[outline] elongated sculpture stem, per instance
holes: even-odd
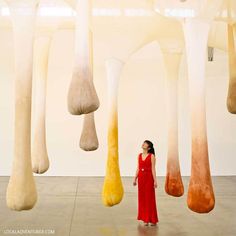
[[[194,211],[200,213],[206,213],[212,210],[215,204],[215,200],[211,178],[208,154],[208,148],[206,124],[205,94],[205,68],[208,34],[210,26],[210,21],[198,19],[187,19],[183,24],[184,33],[186,48],[188,70],[189,88],[190,104],[191,120],[192,142],[192,152],[191,175],[188,191],[187,202],[189,208]]]
[[[7,0],[13,22],[13,26],[15,49],[15,72],[16,76],[15,81],[15,112],[14,157],[12,173],[7,188],[6,199],[8,207],[14,210],[27,210],[32,208],[35,204],[37,200],[37,192],[32,172],[31,155],[31,101],[32,79],[32,59],[33,41],[36,13],[38,1],[34,0]]]
[[[123,197],[123,192],[124,192],[120,174],[119,166],[118,147],[118,119],[117,108],[118,86],[120,74],[124,64],[123,62],[114,58],[106,60],[106,65],[108,85],[108,102],[109,100],[108,107],[109,116],[108,137],[108,156],[106,170],[106,174],[104,182],[102,196],[103,204],[106,206],[112,206],[116,204],[120,203]]]
[[[90,27],[91,13],[91,9],[90,5],[91,0],[77,0],[77,14],[76,18],[75,41],[75,58],[73,72],[72,76],[72,80],[69,88],[67,101],[68,103],[68,109],[71,114],[76,115],[86,114],[94,111],[98,109],[99,105],[99,101],[93,82],[92,64],[93,59],[92,50],[92,32]]]
[[[178,87],[179,67],[181,59],[182,53],[173,53],[162,50],[163,54],[163,57],[166,69],[167,75],[166,81],[167,86],[168,114],[168,148],[167,167],[167,171],[165,183],[165,190],[167,194],[177,197],[184,195],[184,186],[183,186],[181,174],[179,162],[178,143]]]
[[[34,93],[33,120],[33,137],[31,151],[33,172],[38,173],[43,173],[47,171],[49,167],[49,161],[47,152],[46,141],[45,119],[46,101],[46,89],[48,66],[48,60],[51,37],[47,36],[40,36],[35,40],[34,55],[34,80],[35,86]]]
[[[236,55],[234,39],[234,32],[233,25],[228,23],[228,53],[229,71],[229,82],[227,100],[227,108],[230,113],[235,114],[236,114]]]

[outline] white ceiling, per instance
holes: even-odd
[[[172,17],[165,17],[155,11],[156,3],[154,0],[92,0],[93,11],[92,24],[93,28],[94,44],[98,53],[103,55],[104,58],[114,56],[125,61],[135,52],[146,45],[154,41],[163,42],[176,46],[183,47],[183,34],[180,21]],[[37,27],[40,28],[46,27],[59,30],[74,30],[75,15],[74,11],[76,0],[67,0],[66,2],[61,0],[41,0],[37,20]],[[209,45],[220,49],[227,50],[227,39],[226,22],[227,18],[222,18],[225,14],[228,5],[226,0],[224,0],[213,26],[209,38]],[[11,28],[11,21],[8,12],[7,6],[5,2],[0,0],[0,7],[1,11],[0,22],[0,28]],[[212,4],[213,0],[190,0],[176,4],[186,4],[186,9],[191,9],[191,3],[202,2]],[[166,3],[169,8],[168,14],[174,14],[169,11],[175,9],[174,5],[170,8],[172,0],[158,1]],[[230,2],[232,10],[232,19],[234,19],[234,14],[236,7],[235,0]],[[187,15],[191,12],[185,11]]]

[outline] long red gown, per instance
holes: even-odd
[[[139,155],[139,159],[138,186],[138,213],[137,220],[141,220],[145,222],[157,223],[159,221],[157,213],[156,204],[155,192],[154,181],[151,169],[151,153],[149,153],[145,160],[142,160],[142,153],[140,153]]]

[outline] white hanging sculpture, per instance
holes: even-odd
[[[172,196],[179,197],[184,194],[184,188],[182,180],[179,162],[178,139],[178,82],[180,62],[182,57],[182,47],[177,44],[173,43],[165,45],[161,42],[160,45],[166,70],[166,76],[167,100],[168,126],[168,143],[167,166],[167,170],[165,182],[165,189],[166,193]]]
[[[68,109],[71,114],[75,115],[79,115],[84,114],[83,120],[83,126],[79,144],[80,148],[86,151],[92,151],[97,149],[99,145],[96,130],[93,111],[97,110],[100,104],[93,82],[93,37],[91,23],[91,0],[77,0],[73,1],[67,0],[66,1],[71,7],[77,11],[75,31],[75,59],[72,80],[68,94]]]
[[[85,151],[93,151],[97,149],[98,149],[99,143],[97,135],[94,117],[94,112],[90,112],[92,113],[84,114],[84,118],[82,131],[79,144],[80,148],[84,150]],[[90,53],[90,57],[93,58],[93,50],[92,33],[90,39],[89,43]],[[92,59],[91,71],[93,71],[93,61]],[[92,80],[93,78],[92,76],[91,78],[87,78]]]
[[[92,43],[91,18],[91,0],[77,0],[76,9],[77,14],[76,17],[75,42],[75,57],[71,83],[69,88],[67,100],[68,105],[68,109],[71,114],[76,115],[87,114],[94,111],[98,109],[99,105],[99,100],[94,86],[92,76],[93,78],[92,64],[93,66],[92,47]]]
[[[33,119],[32,130],[33,128],[33,134],[31,148],[31,152],[32,164],[33,172],[41,174],[47,171],[49,167],[49,162],[47,150],[46,139],[45,115],[46,109],[46,90],[47,80],[48,64],[49,52],[51,40],[51,32],[43,32],[35,40],[34,54],[33,79],[34,85],[33,97],[34,95],[33,111],[32,115]]]
[[[94,112],[90,112],[92,113],[86,114],[84,115],[84,119],[82,133],[81,132],[80,142],[79,144],[80,148],[86,151],[92,151],[97,149],[99,145],[95,124],[94,117]]]
[[[106,66],[108,89],[108,111],[109,115],[108,124],[108,153],[105,178],[103,186],[102,195],[102,200],[104,205],[110,207],[119,203],[120,203],[123,197],[124,191],[120,174],[119,164],[118,145],[118,112],[117,108],[118,106],[117,102],[118,96],[118,87],[120,75],[124,64],[125,63],[115,58],[111,58],[106,60]]]
[[[7,205],[10,209],[17,210],[27,210],[32,208],[35,204],[37,200],[37,192],[32,172],[31,155],[31,101],[32,79],[32,58],[33,44],[35,21],[38,3],[38,0],[6,0],[10,10],[13,25],[14,41],[15,71],[15,121],[14,144],[14,158],[12,171],[7,188],[6,199]]]
[[[31,152],[32,164],[33,172],[39,174],[45,173],[49,167],[49,160],[47,151],[46,138],[46,126],[45,122],[46,116],[47,85],[48,70],[48,66],[50,50],[51,43],[54,33],[58,27],[58,20],[53,19],[51,23],[47,18],[46,22],[43,17],[37,19],[35,34],[34,50],[33,57],[33,90],[32,123],[32,129]],[[50,3],[55,3],[56,0],[51,0]]]

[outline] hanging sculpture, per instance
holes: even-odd
[[[229,72],[229,82],[227,100],[227,108],[230,113],[235,114],[236,114],[236,53],[234,39],[235,38],[234,35],[235,34],[234,29],[234,25],[233,25],[230,23],[228,23],[228,54]]]
[[[205,92],[205,63],[207,48],[208,37],[210,25],[222,3],[222,0],[217,0],[187,1],[180,3],[173,0],[159,0],[157,5],[161,13],[166,15],[165,8],[182,14],[177,14],[176,18],[181,18],[182,26],[184,33],[185,45],[187,61],[188,75],[191,122],[192,148],[191,174],[188,189],[187,204],[189,209],[198,213],[208,213],[214,208],[215,200],[210,171],[210,167],[208,153],[208,145],[206,125]],[[184,15],[182,13],[188,8],[188,14]]]
[[[6,0],[9,6],[13,24],[15,48],[15,136],[13,169],[7,188],[6,201],[9,208],[16,210],[24,210],[31,209],[37,201],[37,193],[32,171],[42,173],[48,169],[49,165],[46,147],[45,122],[46,78],[50,38],[46,37],[37,38],[35,56],[35,79],[36,83],[34,136],[32,146],[32,165],[30,152],[31,146],[31,106],[33,41],[35,20],[38,0]],[[192,139],[192,165],[187,200],[188,207],[192,210],[199,213],[208,213],[214,208],[215,200],[210,171],[206,126],[205,91],[205,64],[207,41],[211,21],[210,17],[200,17],[198,18],[186,18],[183,22],[183,28],[186,48],[189,83],[190,104]],[[86,151],[97,150],[98,142],[94,120],[94,112],[99,106],[99,100],[94,86],[93,79],[92,33],[90,21],[90,0],[77,0],[76,7],[77,11],[75,37],[75,62],[67,99],[69,112],[74,115],[84,114],[83,128],[80,140],[80,147]],[[118,114],[117,103],[119,78],[124,64],[121,60],[111,58],[106,61],[108,88],[108,97],[109,101],[108,154],[106,170],[102,193],[103,205],[112,206],[121,202],[124,192],[120,174],[118,148]],[[178,152],[178,138],[177,93],[178,73],[181,53],[173,53],[163,51],[164,61],[167,69],[168,109],[168,122],[169,126],[168,135],[168,156],[165,189],[167,193],[173,196],[183,196],[184,190],[180,170]],[[229,24],[228,29],[229,63],[230,76],[229,91],[227,101],[228,110],[232,113],[236,113],[235,102],[236,95],[234,91],[236,74],[234,67],[236,60],[234,41],[233,25]],[[217,0],[204,14],[208,16],[208,10],[213,12],[222,0]]]
[[[214,208],[215,202],[215,198],[212,184],[208,154],[208,146],[206,124],[205,94],[205,64],[208,34],[210,27],[210,20],[200,19],[194,19],[186,18],[183,24],[187,59],[190,102],[191,123],[192,139],[192,154],[191,173],[188,191],[187,202],[189,208],[194,211],[200,213],[208,213]]]
[[[7,188],[6,198],[7,206],[14,210],[27,210],[32,208],[35,204],[37,200],[37,192],[32,172],[31,155],[31,101],[32,79],[32,61],[33,41],[35,21],[38,3],[38,0],[6,0],[10,10],[12,20],[14,37],[15,72],[15,121],[14,144],[14,154],[13,167]]]
[[[67,99],[68,109],[71,114],[76,115],[87,114],[94,111],[98,109],[99,105],[99,101],[94,85],[92,78],[93,77],[92,68],[92,62],[93,58],[91,52],[92,48],[92,44],[91,42],[92,38],[91,25],[90,20],[91,22],[91,6],[91,0],[77,0],[76,9],[77,13],[76,18],[75,41],[75,58],[73,71]]]
[[[84,118],[82,131],[79,144],[80,148],[86,151],[92,151],[97,149],[99,145],[96,130],[94,118],[94,112],[90,112],[92,113],[84,114]],[[90,36],[89,47],[91,48],[90,53],[90,58],[93,58],[93,52],[92,48],[93,48],[92,38],[92,34],[90,31]],[[93,59],[92,61],[91,70],[92,72],[93,70]],[[87,79],[93,79],[93,77],[91,77]]]
[[[124,192],[119,168],[118,145],[118,112],[117,107],[118,87],[119,79],[124,63],[116,58],[111,58],[106,61],[106,65],[108,88],[108,110],[109,114],[108,129],[108,156],[106,168],[106,173],[102,193],[102,200],[104,205],[110,207],[117,204],[121,202]]]
[[[51,39],[51,34],[47,35],[43,34],[38,36],[35,41],[34,54],[33,79],[35,86],[33,93],[34,97],[33,112],[33,123],[32,125],[33,133],[31,151],[32,164],[33,172],[41,174],[47,171],[49,167],[49,162],[46,143],[45,115],[46,105],[46,87],[47,81],[48,63],[49,51]]]
[[[182,196],[184,193],[184,188],[182,180],[179,162],[178,143],[178,82],[180,62],[182,57],[182,48],[169,48],[165,45],[163,46],[160,42],[161,51],[162,49],[163,58],[166,70],[167,77],[166,78],[167,92],[167,96],[168,126],[168,145],[167,166],[167,170],[165,182],[165,189],[166,193],[173,196],[178,197]]]
[[[31,152],[32,164],[33,172],[39,174],[45,173],[49,167],[49,160],[47,151],[46,138],[46,125],[45,127],[46,109],[47,86],[48,68],[49,54],[52,38],[54,33],[58,26],[58,20],[53,20],[53,23],[47,21],[45,26],[44,20],[39,17],[36,25],[37,29],[35,33],[35,37],[33,59],[33,92],[32,121],[32,131]],[[51,4],[53,3],[51,0]]]
[[[86,151],[92,151],[97,149],[99,145],[96,130],[94,119],[94,112],[90,112],[92,113],[86,114],[84,115],[84,119],[82,133],[81,132],[80,142],[79,144],[81,149],[85,150]]]

